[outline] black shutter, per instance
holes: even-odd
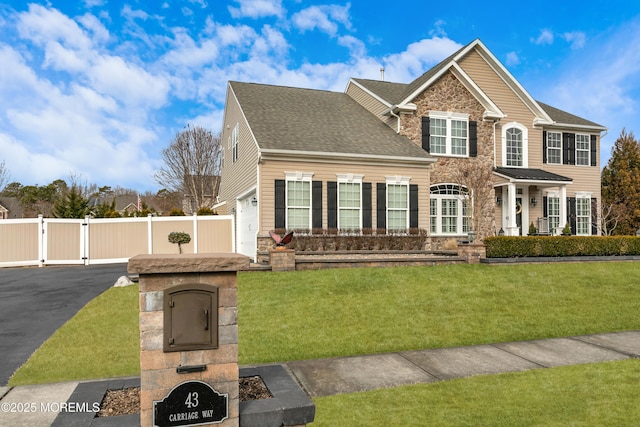
[[[331,182],[327,182],[327,209],[328,221],[327,226],[329,230],[338,228],[337,219],[337,182],[333,182],[329,181]]]
[[[598,218],[597,199],[595,198],[591,198],[591,235],[598,235]]]
[[[362,208],[362,225],[363,229],[372,229],[372,184],[366,182],[362,184]]]
[[[576,197],[567,197],[567,221],[570,225],[571,230],[571,234],[574,235],[577,233],[576,222],[577,210],[576,201]],[[560,226],[564,226],[561,223]]]
[[[548,198],[549,197],[545,196],[543,198],[543,216],[544,218],[548,217]]]
[[[477,127],[477,121],[469,121],[469,157],[477,157],[478,153]]]
[[[418,228],[418,185],[411,184],[409,191],[409,227],[413,229],[414,228]]]
[[[597,136],[595,135],[591,135],[590,138],[591,166],[597,166]]]
[[[286,226],[286,180],[275,180],[275,229],[284,229]]]
[[[429,117],[422,117],[422,147],[426,152],[430,152],[430,121]]]
[[[563,141],[563,164],[575,165],[575,133],[562,133]]]
[[[312,229],[322,229],[322,181],[312,181]]]
[[[377,183],[377,192],[376,196],[377,204],[377,209],[376,213],[377,219],[376,223],[379,230],[386,229],[386,183]]]
[[[543,131],[543,163],[547,164],[547,131]]]

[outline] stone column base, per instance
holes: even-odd
[[[291,249],[273,249],[269,251],[269,262],[272,268],[272,271],[291,271],[295,270],[295,250]]]

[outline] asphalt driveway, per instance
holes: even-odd
[[[112,265],[30,268],[0,268],[0,386],[6,385],[10,377],[46,339],[91,300],[112,286],[120,276],[127,275],[127,264],[110,264]]]

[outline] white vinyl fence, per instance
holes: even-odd
[[[28,219],[0,220],[0,267],[63,264],[95,264],[128,262],[129,258],[139,254],[158,254],[179,253],[178,245],[168,242],[168,234],[175,231],[189,233],[192,242],[182,245],[182,252],[186,254],[190,253],[235,252],[235,230],[234,217],[227,215],[214,215],[212,216],[188,216],[97,219],[87,217],[83,219],[61,219],[40,217]]]

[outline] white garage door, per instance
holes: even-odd
[[[238,252],[255,260],[257,247],[256,244],[257,228],[257,206],[252,206],[252,199],[256,195],[252,194],[247,197],[239,201],[238,224],[238,236],[239,240],[238,245]]]

